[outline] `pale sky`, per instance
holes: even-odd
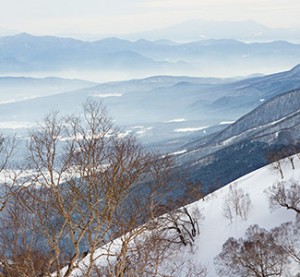
[[[0,0],[0,28],[12,29],[18,31],[42,34],[82,33],[91,34],[115,34],[130,33],[170,26],[187,20],[196,19],[200,19],[222,21],[226,20],[235,21],[252,20],[270,27],[296,27],[300,29],[300,22],[299,18],[300,8],[300,0]]]

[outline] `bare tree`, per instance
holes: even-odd
[[[223,206],[223,214],[225,218],[229,219],[231,223],[235,217],[239,217],[243,220],[247,220],[248,214],[251,207],[251,202],[249,194],[244,192],[242,188],[237,188],[237,184],[235,183],[229,186],[229,190],[227,194],[224,199]]]
[[[2,215],[0,231],[0,244],[1,266],[1,272],[6,276],[40,276],[44,270],[45,262],[48,258],[45,254],[45,245],[42,244],[42,241],[35,229],[34,220],[30,215],[30,214],[23,211],[23,207],[14,195],[10,200],[5,210],[5,215]]]
[[[14,191],[13,189],[13,185],[18,174],[14,172],[10,174],[10,173],[5,170],[12,165],[9,164],[12,163],[14,152],[16,148],[16,140],[14,136],[12,137],[7,136],[7,137],[4,136],[0,134],[0,170],[1,178],[0,201],[0,213],[4,209],[8,201],[12,195]]]
[[[293,170],[295,170],[294,157],[292,154],[291,156],[289,156],[287,157],[291,164]]]
[[[200,233],[198,222],[203,218],[200,212],[197,208],[193,208],[191,212],[189,211],[187,207],[183,207],[167,212],[163,215],[158,218],[159,224],[159,228],[161,232],[165,233],[164,237],[171,243],[181,244],[185,246],[188,245],[192,246],[194,242],[195,237]]]
[[[105,266],[92,269],[97,272],[97,276],[173,276],[184,269],[177,269],[177,263],[172,262],[180,246],[192,245],[199,230],[197,222],[200,214],[196,208],[190,212],[187,208],[181,208],[153,219],[138,227],[132,230],[127,232],[115,241],[106,245],[105,253],[102,252],[96,257],[99,262],[106,260]],[[204,276],[205,268],[199,265],[191,264],[185,265],[185,270],[190,273],[185,276],[191,276],[192,268],[197,269],[194,273],[202,271],[200,276]],[[164,271],[168,267],[168,274]],[[160,212],[163,207],[159,207]],[[82,272],[86,272],[85,268]],[[107,255],[106,259],[103,258]]]
[[[174,261],[168,266],[166,266],[164,271],[162,275],[159,276],[164,277],[183,276],[188,277],[203,277],[207,276],[207,268],[199,263],[199,261],[194,261],[188,260],[184,261],[180,260],[182,261]]]
[[[284,223],[277,227],[271,230],[271,232],[276,241],[277,244],[281,245],[286,254],[295,262],[300,266],[300,222],[298,219],[297,221]]]
[[[224,245],[222,251],[215,259],[215,263],[219,276],[240,276],[248,277],[253,276],[257,277],[278,276],[287,276],[288,256],[281,245],[277,244],[272,234],[264,229],[260,228],[256,224],[248,228],[244,238],[236,239],[232,238],[228,239]]]
[[[290,144],[286,146],[286,147],[281,150],[283,154],[282,153],[282,158],[287,157],[287,158],[290,163],[293,170],[295,169],[295,162],[294,162],[296,157],[300,158],[299,151],[299,144]]]
[[[295,211],[299,216],[300,212],[300,186],[298,182],[294,180],[286,182],[283,181],[279,182],[278,182],[270,187],[266,192],[268,196],[269,200],[270,208],[275,209],[281,207]]]
[[[295,151],[296,153],[297,158],[300,159],[300,152],[299,151]]]
[[[281,179],[284,179],[284,175],[282,165],[282,163],[285,161],[281,159],[285,157],[285,156],[283,151],[276,150],[278,151],[272,151],[268,153],[267,152],[266,158],[269,163],[271,163],[272,169],[280,173]]]
[[[83,115],[63,117],[58,113],[49,114],[41,124],[31,134],[26,158],[28,175],[25,180],[19,178],[17,186],[23,188],[13,195],[10,205],[5,206],[5,223],[1,229],[0,239],[2,272],[8,276],[71,276],[75,272],[85,276],[92,276],[100,272],[104,276],[141,276],[151,272],[151,276],[159,276],[158,267],[167,255],[171,240],[157,233],[163,221],[154,220],[160,207],[165,203],[166,195],[172,187],[170,172],[171,163],[168,157],[162,158],[144,151],[132,136],[120,137],[117,130],[113,126],[103,106],[97,102],[87,101],[83,108]],[[175,221],[190,241],[195,237],[197,225],[194,216],[185,208],[174,214]],[[104,259],[107,261],[105,266],[98,266],[97,262]],[[115,240],[118,236],[119,247],[115,247]]]

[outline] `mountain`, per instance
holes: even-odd
[[[68,113],[76,113],[80,105],[89,97],[102,100],[107,107],[112,117],[116,120],[116,124],[121,125],[124,131],[137,135],[146,145],[154,145],[164,152],[175,151],[178,145],[186,143],[190,139],[201,138],[220,130],[224,129],[227,125],[276,96],[300,87],[299,66],[288,71],[261,77],[256,77],[244,79],[228,79],[181,77],[159,76],[120,82],[105,83],[80,89],[43,97],[10,103],[0,105],[0,122],[10,122],[13,118],[15,122],[22,121],[31,122],[40,121],[46,113],[52,110],[58,110]],[[163,142],[169,141],[167,148]]]
[[[273,184],[281,181],[280,176],[273,168],[272,165],[267,165],[240,178],[220,189],[193,203],[186,206],[187,210],[196,217],[199,230],[191,245],[184,246],[179,244],[171,248],[170,252],[163,261],[159,269],[160,273],[168,272],[175,267],[174,276],[182,277],[187,276],[184,270],[186,266],[191,265],[193,270],[203,266],[207,268],[207,277],[217,277],[216,269],[214,259],[222,250],[222,245],[231,237],[237,239],[244,237],[246,231],[249,226],[257,225],[262,228],[264,228],[268,231],[286,222],[295,221],[295,212],[291,210],[280,208],[272,211],[269,206],[268,196],[266,192]],[[250,207],[246,217],[233,216],[231,221],[224,216],[225,207],[225,201],[229,194],[232,188],[240,190],[250,199]],[[114,257],[118,255],[123,241],[121,237],[96,250],[95,256],[99,256],[96,263],[99,266],[105,266],[115,263]],[[282,161],[284,176],[284,182],[292,182],[300,179],[300,163],[298,158],[294,157],[296,167],[293,171],[291,164],[288,160]],[[84,271],[90,260],[90,254],[80,262],[78,269],[73,272],[72,276],[84,276]],[[287,265],[293,277],[299,272],[299,264],[292,262]],[[135,239],[142,242],[146,233]],[[106,251],[110,251],[111,255],[107,258]],[[128,256],[130,256],[130,246],[129,247]],[[294,243],[299,246],[299,242]]]
[[[51,95],[74,90],[95,86],[97,83],[82,80],[72,79],[66,79],[53,77],[41,78],[17,77],[0,77],[0,103],[3,104],[4,103],[17,102],[29,99]]]
[[[273,151],[281,151],[281,158],[300,149],[300,90],[297,89],[292,91],[276,96],[259,106],[255,109],[224,129],[216,133],[203,138],[195,139],[178,150],[183,152],[175,156],[177,161],[180,165],[180,170],[187,171],[191,179],[201,182],[206,193],[214,188],[218,188],[231,181],[268,163],[268,155]]]
[[[51,79],[36,79],[8,78],[0,79],[0,89],[3,93],[2,104],[0,102],[0,128],[7,132],[22,132],[22,137],[27,137],[26,130],[21,128],[34,126],[34,122],[41,121],[46,113],[58,110],[65,114],[78,113],[78,108],[88,97],[103,101],[112,117],[121,128],[123,134],[133,134],[142,142],[145,147],[164,153],[171,153],[177,161],[180,167],[180,171],[187,171],[193,181],[202,182],[206,193],[214,187],[219,187],[241,176],[266,164],[266,151],[279,144],[290,142],[296,144],[299,137],[297,117],[290,115],[290,111],[296,111],[299,102],[298,95],[300,79],[299,65],[289,71],[274,74],[266,76],[243,79],[226,79],[183,77],[159,76],[120,82],[97,84],[83,82],[75,91],[71,89],[74,84],[61,85],[56,78],[56,87],[51,86]],[[236,169],[234,163],[227,163],[227,159],[234,159],[238,163],[244,164]],[[290,98],[286,97],[284,92],[294,90]],[[23,99],[24,95],[29,95],[34,99]],[[8,80],[15,85],[10,88],[7,84]],[[34,82],[41,82],[34,88]],[[7,97],[7,91],[12,93]]]
[[[254,137],[259,137],[260,140],[271,133],[273,134],[273,139],[278,137],[280,131],[287,129],[291,126],[289,129],[295,125],[299,128],[296,124],[300,122],[300,89],[299,89],[280,95],[261,105],[257,108],[243,117],[227,128],[215,137],[211,142],[225,144],[229,138],[230,143]],[[298,139],[297,131],[295,129],[293,138]],[[264,140],[270,142],[271,138]]]
[[[157,70],[161,68],[170,66],[170,68],[178,66],[184,67],[186,63],[172,64],[172,65],[165,61],[156,61],[132,50],[128,46],[129,42],[116,39],[108,39],[98,42],[86,42],[68,38],[62,38],[47,36],[43,37],[33,36],[27,33],[24,33],[13,36],[9,36],[0,38],[0,48],[1,52],[0,57],[1,72],[16,72],[49,71],[87,70],[104,69],[108,70],[115,69],[133,69],[137,70],[146,69]]]
[[[222,21],[204,20],[198,19],[200,20],[190,20],[169,27],[125,35],[119,36],[128,39],[138,39],[142,38],[152,40],[167,39],[179,42],[184,42],[208,39],[234,39],[248,42],[257,41],[288,40],[288,41],[299,42],[297,39],[299,36],[300,30],[292,29],[273,29],[251,20],[245,21]]]
[[[40,37],[24,33],[13,36],[0,37],[0,73],[8,75],[8,73],[39,72],[56,72],[56,75],[65,72],[77,73],[90,72],[95,72],[99,75],[109,72],[115,74],[122,71],[136,75],[151,75],[156,74],[202,76],[239,76],[257,73],[266,73],[285,70],[300,63],[300,45],[281,41],[277,41],[265,43],[246,43],[230,39],[209,39],[186,43],[176,43],[166,40],[158,40],[154,41],[144,40],[131,41],[115,38],[109,38],[93,42],[89,42],[66,38],[61,38],[48,36]]]

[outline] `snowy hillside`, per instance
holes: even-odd
[[[280,174],[274,170],[270,164],[242,177],[230,184],[209,195],[204,199],[190,205],[191,207],[196,206],[201,210],[205,218],[201,223],[200,229],[201,233],[196,242],[194,252],[188,258],[200,261],[207,267],[209,277],[217,276],[216,271],[215,273],[213,258],[221,252],[222,246],[229,237],[239,238],[244,236],[246,229],[251,225],[256,224],[268,230],[278,226],[284,222],[295,220],[295,212],[282,209],[271,211],[269,207],[268,197],[264,191],[275,183],[280,180]],[[249,194],[252,206],[249,212],[248,219],[244,221],[240,218],[235,218],[232,223],[223,216],[223,209],[224,199],[229,191],[230,185],[235,185]],[[300,176],[300,162],[297,160],[296,170],[292,170],[291,164],[285,160],[284,165],[284,180],[299,180]],[[182,256],[186,258],[187,254]]]
[[[256,224],[268,230],[278,226],[283,222],[294,221],[296,213],[292,211],[281,208],[271,211],[269,207],[269,202],[266,194],[266,190],[275,183],[282,180],[279,173],[271,164],[242,177],[230,184],[208,195],[204,198],[187,206],[187,210],[191,211],[198,209],[202,215],[202,219],[198,220],[200,230],[200,234],[196,236],[192,248],[189,245],[172,248],[174,260],[178,261],[182,264],[186,264],[201,265],[207,267],[207,276],[211,277],[218,276],[215,270],[214,259],[222,250],[222,246],[229,237],[239,238],[244,236],[246,229],[251,225]],[[249,195],[251,202],[250,209],[247,218],[233,217],[232,222],[224,216],[224,202],[229,192],[232,187],[241,188],[245,193]],[[281,161],[284,177],[283,181],[294,180],[299,180],[300,176],[300,162],[296,155],[294,159],[295,165],[294,171],[290,162],[288,159]],[[108,248],[116,250],[120,248],[122,238],[114,241]],[[176,271],[172,276],[187,276],[186,272],[182,272],[184,267],[178,267]],[[84,268],[83,264],[88,264],[90,259],[90,254],[82,262],[80,267]],[[104,258],[100,261],[101,265],[107,264],[108,259]],[[81,276],[78,270],[71,276]],[[293,267],[292,273],[295,274],[297,269]],[[103,253],[103,248],[96,253]],[[189,276],[199,276],[197,275],[188,275]],[[151,276],[146,274],[142,276]]]

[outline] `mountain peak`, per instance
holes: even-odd
[[[13,37],[20,38],[26,38],[33,37],[33,35],[29,33],[23,32],[15,35],[13,35]]]
[[[297,65],[290,70],[291,73],[299,75],[298,74],[300,75],[300,64]]]

